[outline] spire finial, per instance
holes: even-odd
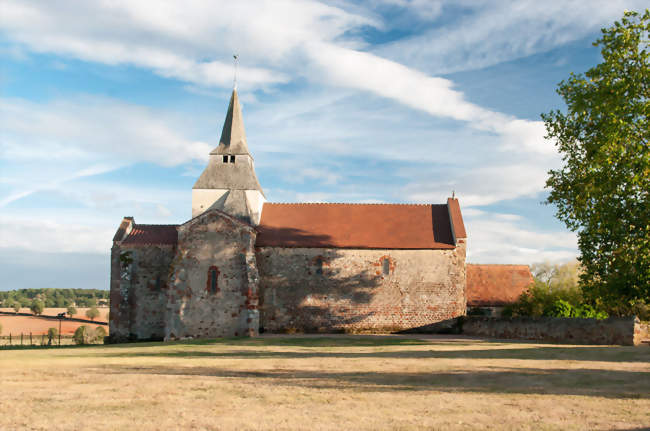
[[[452,190],[452,199],[455,199],[455,190]]]
[[[239,55],[238,54],[234,54],[233,56],[234,62],[234,70],[233,89],[236,90],[237,90],[237,72],[239,59]]]

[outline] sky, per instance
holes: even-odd
[[[576,236],[554,217],[554,207],[545,204],[547,172],[563,163],[552,142],[548,140],[539,114],[566,107],[554,89],[572,72],[583,72],[602,60],[592,42],[626,10],[642,10],[644,3],[635,0],[573,1],[502,0],[234,1],[97,0],[93,1],[3,0],[0,4],[0,270],[3,274],[0,288],[109,288],[109,256],[113,236],[123,216],[133,216],[138,224],[177,224],[191,217],[191,188],[206,164],[209,151],[217,146],[234,80],[233,54],[239,54],[238,85],[248,140],[259,180],[270,202],[443,203],[454,191],[460,202],[468,235],[468,263],[524,263],[569,261],[577,255]]]

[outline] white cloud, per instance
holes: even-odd
[[[178,132],[184,127],[181,121],[165,113],[107,98],[84,96],[40,104],[18,99],[0,99],[1,159],[11,164],[5,170],[13,179],[12,188],[8,193],[0,196],[0,207],[40,190],[60,189],[64,184],[75,179],[105,173],[136,162],[151,162],[166,166],[178,165],[193,160],[205,161],[211,148],[207,143],[190,140]]]
[[[620,18],[625,9],[643,11],[648,3],[641,0],[567,0],[563,1],[509,0],[446,0],[434,3],[443,10],[450,8],[463,8],[463,15],[459,20],[439,21],[428,30],[407,38],[377,48],[376,53],[427,72],[438,74],[481,68],[549,50],[560,45],[586,37]],[[411,16],[417,17],[419,10],[427,14],[430,2],[403,5],[410,8]]]
[[[277,67],[290,60],[296,47],[309,40],[332,40],[353,26],[370,23],[369,19],[314,1],[273,0],[250,2],[217,2],[197,0],[190,3],[154,0],[99,2],[63,2],[35,1],[29,2],[6,0],[3,4],[0,24],[12,39],[26,45],[35,52],[50,52],[82,59],[110,64],[130,64],[151,69],[160,75],[203,85],[230,86],[234,72],[230,60],[232,53],[240,53],[242,62],[239,81],[250,88],[273,83],[286,82],[290,77]]]
[[[468,236],[468,262],[495,263],[515,263],[528,264],[545,261],[562,262],[574,259],[577,255],[577,240],[574,233],[563,231],[547,231],[543,232],[526,225],[525,219],[513,214],[502,214],[472,209],[463,211]]]
[[[76,252],[105,253],[110,250],[112,237],[116,230],[104,227],[88,225],[80,225],[68,222],[62,223],[37,217],[29,218],[23,216],[18,218],[4,216],[0,217],[0,247],[43,252],[54,252],[63,253]]]

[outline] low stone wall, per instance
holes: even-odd
[[[462,319],[462,334],[467,335],[493,338],[516,339],[543,341],[558,343],[577,344],[618,345],[639,345],[643,339],[641,323],[637,317],[630,317],[609,318],[604,320],[571,318],[537,317],[495,318],[475,316],[467,316]]]

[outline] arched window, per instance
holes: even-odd
[[[389,259],[385,258],[384,258],[382,262],[382,267],[384,276],[385,275],[389,275],[390,273],[390,263]]]
[[[218,281],[218,277],[220,273],[216,266],[211,266],[208,270],[207,284],[206,288],[207,292],[211,294],[215,294],[219,292]]]

